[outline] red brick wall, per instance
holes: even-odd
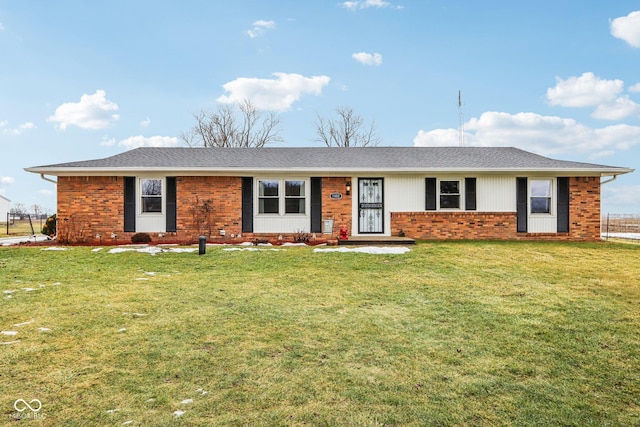
[[[600,209],[601,197],[600,193],[601,189],[599,177],[571,177],[569,185],[570,194],[569,235],[570,240],[600,240],[600,219],[601,213]]]
[[[342,177],[326,177],[322,179],[322,220],[329,219],[334,220],[333,236],[336,237],[342,225],[346,226],[351,236],[353,227],[352,217],[352,199],[355,189],[354,184],[350,178]],[[342,199],[333,200],[329,197],[333,193],[342,193]],[[346,194],[346,183],[351,182],[352,184],[350,196]]]
[[[210,176],[192,177],[177,177],[177,224],[178,234],[181,238],[196,241],[201,234],[213,238],[220,238],[220,230],[224,230],[227,238],[240,234],[242,229],[242,177],[218,177]],[[210,211],[206,211],[208,206],[212,207]]]
[[[392,235],[399,235],[401,231],[408,237],[420,239],[455,240],[470,239],[494,239],[503,240],[515,238],[516,222],[516,214],[508,212],[449,212],[424,211],[420,212],[391,212],[391,229]]]
[[[57,188],[58,198],[57,206],[58,232],[59,239],[63,242],[77,243],[93,240],[98,233],[104,238],[110,238],[112,232],[121,233],[124,227],[124,181],[122,177],[66,177],[60,176],[58,180]]]

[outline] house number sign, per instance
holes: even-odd
[[[330,198],[333,200],[339,200],[343,198],[342,193],[335,192],[330,194]]]

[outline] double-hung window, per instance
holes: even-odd
[[[258,180],[258,214],[275,214],[279,215],[306,214],[306,181],[302,180],[290,180],[284,179],[280,180],[268,179]]]
[[[293,180],[285,180],[285,214],[304,214],[306,202],[305,199],[305,181]]]
[[[162,179],[140,179],[141,211],[143,213],[162,213]]]
[[[280,202],[279,198],[280,192],[279,193],[280,182],[277,180],[259,180],[259,214],[279,214],[280,210],[279,209]]]
[[[440,202],[440,209],[460,209],[461,205],[460,200],[461,195],[460,180],[441,180],[439,183],[440,190],[440,194],[439,198]]]
[[[552,203],[552,179],[532,179],[530,183],[530,210],[531,214],[548,214],[552,213],[551,209]]]

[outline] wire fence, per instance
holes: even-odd
[[[607,214],[601,217],[601,234],[604,239],[613,238],[640,240],[640,214]]]

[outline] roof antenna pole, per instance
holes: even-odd
[[[458,126],[459,136],[459,144],[462,148],[465,145],[464,140],[464,116],[462,108],[462,105],[461,90],[459,90],[458,97],[459,122],[459,128]]]

